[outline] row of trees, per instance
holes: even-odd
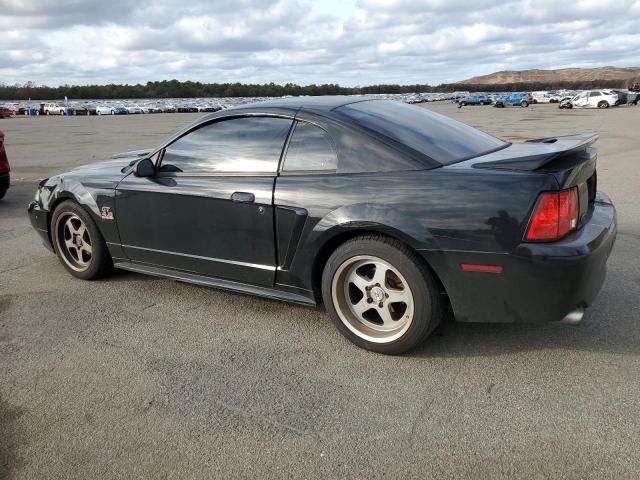
[[[9,100],[54,100],[66,97],[80,99],[168,98],[227,97],[277,97],[285,95],[316,95],[361,94],[422,93],[465,91],[492,92],[550,90],[565,88],[570,89],[586,89],[598,87],[611,88],[625,88],[635,83],[640,82],[640,78],[624,80],[609,80],[547,83],[539,82],[493,85],[476,85],[460,83],[443,84],[435,86],[425,84],[405,85],[386,84],[357,87],[342,87],[337,84],[310,85],[302,86],[291,83],[280,85],[274,83],[262,84],[183,82],[176,80],[149,82],[145,84],[67,85],[56,87],[40,86],[32,82],[10,86],[0,83],[0,99]]]

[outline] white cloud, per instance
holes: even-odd
[[[303,84],[336,82],[347,86],[377,83],[437,83],[457,80],[502,69],[547,68],[608,65],[635,66],[640,63],[640,0],[579,0],[572,2],[541,0],[329,0],[321,5],[310,0],[137,0],[0,0],[0,81],[7,83],[32,81],[53,86],[64,83],[130,83],[174,78],[207,82],[294,82]]]

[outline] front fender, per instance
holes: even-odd
[[[100,210],[92,192],[77,179],[73,178],[69,179],[63,175],[59,175],[48,179],[40,184],[38,192],[38,200],[42,209],[51,213],[57,204],[66,199],[72,199],[99,218]]]
[[[73,175],[60,175],[49,178],[39,184],[36,201],[42,211],[47,213],[47,228],[50,229],[52,214],[58,204],[65,200],[72,200],[85,209],[91,216],[107,243],[120,244],[119,234],[114,219],[115,210],[114,199],[114,194],[116,182],[112,180],[85,180]]]

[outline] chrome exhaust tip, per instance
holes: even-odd
[[[585,312],[585,308],[577,308],[565,316],[560,322],[561,323],[566,324],[575,325],[579,324],[582,320]]]

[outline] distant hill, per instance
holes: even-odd
[[[606,66],[608,67],[590,68],[569,68],[553,70],[541,70],[537,69],[518,71],[502,71],[494,73],[488,75],[478,76],[459,82],[463,84],[486,85],[500,85],[516,83],[530,83],[535,82],[549,84],[564,82],[602,81],[607,80],[625,80],[631,78],[640,77],[640,67],[618,68],[619,67]]]

